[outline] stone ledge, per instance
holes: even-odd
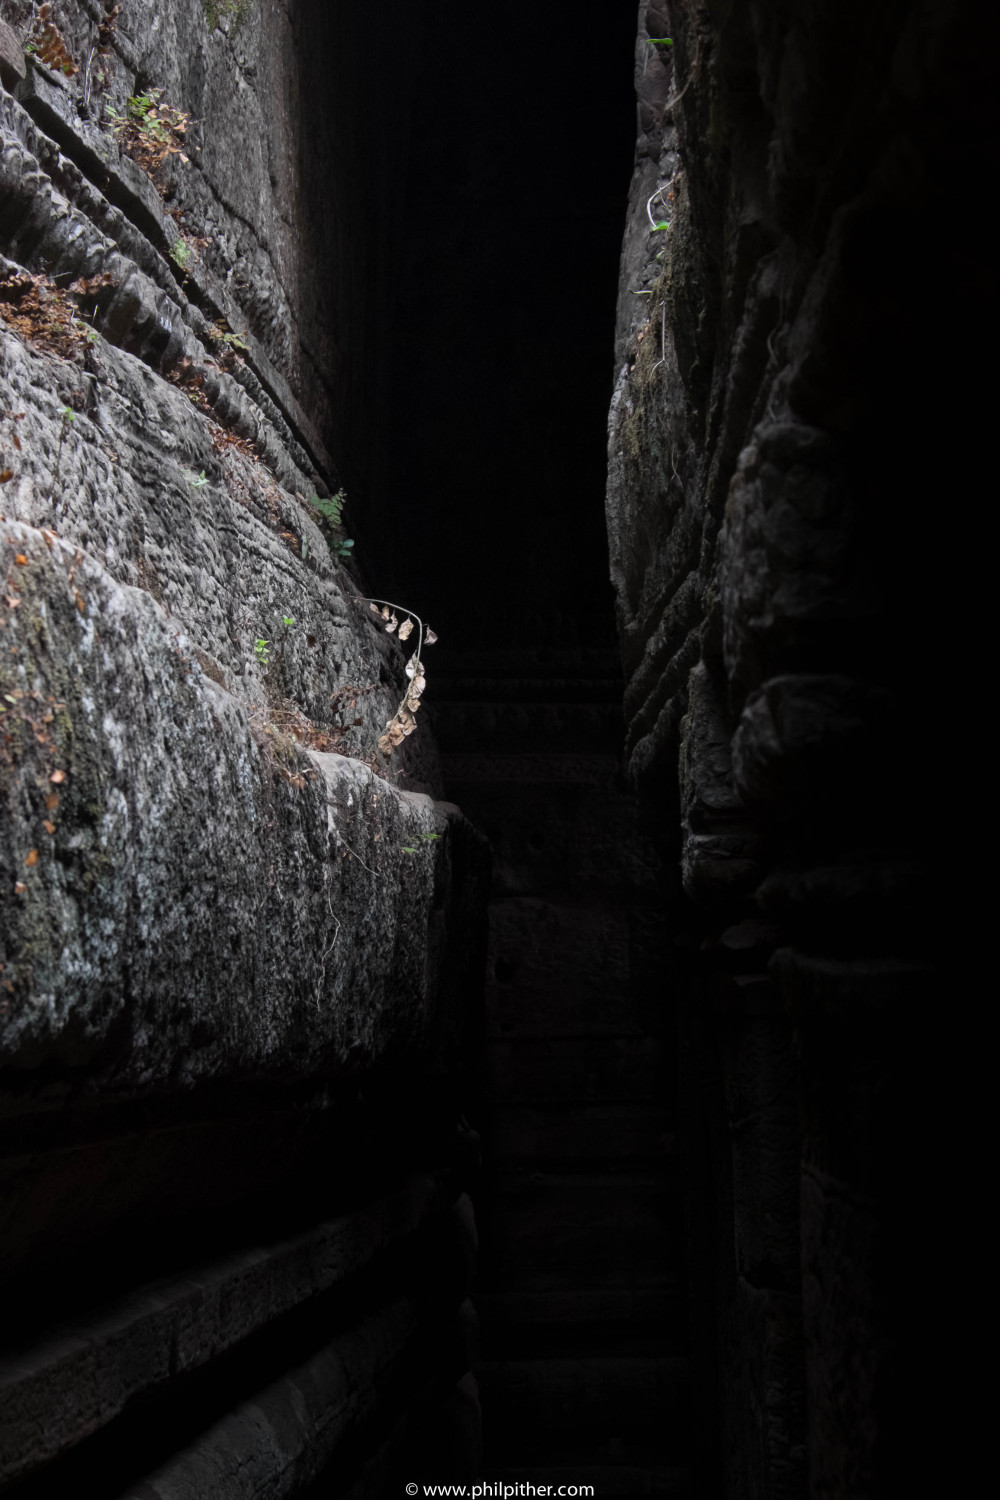
[[[309,1232],[264,1249],[256,1249],[194,1271],[175,1281],[147,1288],[88,1322],[71,1326],[39,1345],[0,1363],[0,1424],[5,1435],[0,1481],[17,1481],[114,1419],[136,1396],[214,1359],[266,1323],[345,1280],[394,1242],[415,1232],[440,1203],[440,1186],[434,1178],[416,1174],[398,1192]]]
[[[0,898],[5,936],[2,1065],[15,1071],[60,1067],[110,1093],[187,1086],[208,1078],[297,1078],[407,1059],[411,1069],[460,1034],[463,965],[480,938],[470,915],[481,896],[481,840],[455,809],[397,789],[348,757],[295,753],[286,765],[255,738],[246,710],[196,667],[187,638],[143,590],[119,587],[92,558],[49,533],[7,521],[0,556],[19,592],[4,629],[0,684],[5,695],[5,798],[0,810]],[[452,882],[453,860],[462,864],[462,878]]]
[[[122,1492],[121,1500],[253,1500],[265,1494],[277,1500],[300,1491],[317,1478],[345,1439],[370,1426],[385,1406],[387,1391],[402,1372],[406,1355],[418,1332],[418,1309],[413,1301],[401,1297],[276,1381],[214,1425],[196,1442],[153,1474]]]

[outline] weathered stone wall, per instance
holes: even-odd
[[[936,830],[934,729],[914,719],[932,639],[927,581],[948,571],[928,511],[956,482],[931,434],[968,426],[954,386],[988,284],[975,186],[988,133],[973,7],[786,5],[643,4],[637,65],[639,144],[623,260],[610,440],[608,523],[623,658],[629,767],[683,873],[686,901],[671,918],[687,976],[681,1007],[681,1114],[687,1166],[690,1286],[704,1493],[865,1497],[896,1492],[907,1456],[900,1442],[906,1316],[892,1265],[911,1223],[906,1122],[915,1120],[911,1017],[926,987],[926,875],[920,865]],[[945,177],[957,220],[933,249],[920,216]],[[948,286],[948,316],[924,317],[924,290]]]
[[[0,1381],[4,1426],[11,1434],[0,1482],[145,1494],[289,1495],[318,1480],[369,1494],[434,1431],[453,1433],[454,1477],[471,1476],[476,1443],[468,1312],[474,1233],[464,1195],[476,1143],[457,1125],[485,945],[486,844],[441,793],[428,731],[386,761],[374,742],[403,693],[405,652],[377,626],[309,499],[335,490],[363,375],[349,363],[366,336],[368,228],[357,207],[361,183],[378,200],[377,167],[346,140],[325,155],[302,149],[310,123],[301,72],[319,67],[311,8],[258,2],[234,8],[124,0],[50,8],[79,70],[69,77],[20,52],[32,6],[5,5],[0,100],[0,565],[5,573],[0,621],[0,1087],[4,1302],[17,1307]],[[152,89],[192,119],[178,150],[147,174],[109,128],[130,96]],[[304,163],[319,155],[329,182],[322,196]],[[327,143],[350,116],[327,111]]]

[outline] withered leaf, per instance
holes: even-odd
[[[30,851],[25,860],[25,865],[28,867],[32,867],[37,864],[39,855],[37,847]]]
[[[50,782],[57,784],[61,784],[66,778],[66,772],[60,769],[58,769],[50,774]]]
[[[15,554],[15,564],[22,566],[28,564],[28,559],[26,555],[22,553]]]
[[[390,611],[387,605],[382,607],[381,614],[381,619],[388,621],[390,617]]]
[[[401,640],[406,640],[414,628],[412,619],[408,618],[399,626],[398,637]]]
[[[56,825],[49,820],[43,820],[43,826],[50,835],[54,834],[56,830]]]
[[[10,468],[4,468],[0,473],[0,484],[8,482],[12,478],[14,477],[14,471]]]
[[[17,881],[14,888],[16,894],[20,895],[25,893],[27,889],[25,882]]]
[[[380,612],[376,603],[370,603],[370,611],[378,616]]]
[[[432,629],[428,627],[425,633],[425,643],[431,645],[437,642],[438,638],[437,634]]]
[[[386,633],[392,633],[396,628],[398,624],[398,618],[394,612],[390,616],[389,621],[385,627]]]
[[[75,601],[76,607],[80,613],[85,613],[86,609],[86,605],[84,600],[80,593],[76,591],[75,596]]]
[[[57,792],[53,792],[46,795],[45,800],[46,809],[51,812],[55,810],[59,805],[60,801],[60,797]]]

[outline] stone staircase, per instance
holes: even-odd
[[[657,855],[620,783],[617,758],[619,685],[612,651],[514,656],[486,663],[477,682],[457,671],[436,678],[436,729],[442,744],[447,792],[490,837],[495,856],[481,1113],[485,1160],[477,1204],[481,1241],[477,1302],[482,1332],[481,1386],[487,1480],[592,1486],[598,1495],[687,1496],[688,1377],[679,1172],[675,1149],[674,1029],[668,981],[657,958],[663,902]]]

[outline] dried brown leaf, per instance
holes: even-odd
[[[437,634],[429,627],[426,630],[424,638],[426,644],[431,645],[437,642],[438,638]]]
[[[412,632],[414,625],[412,619],[408,618],[399,626],[398,633],[398,639],[405,641]]]

